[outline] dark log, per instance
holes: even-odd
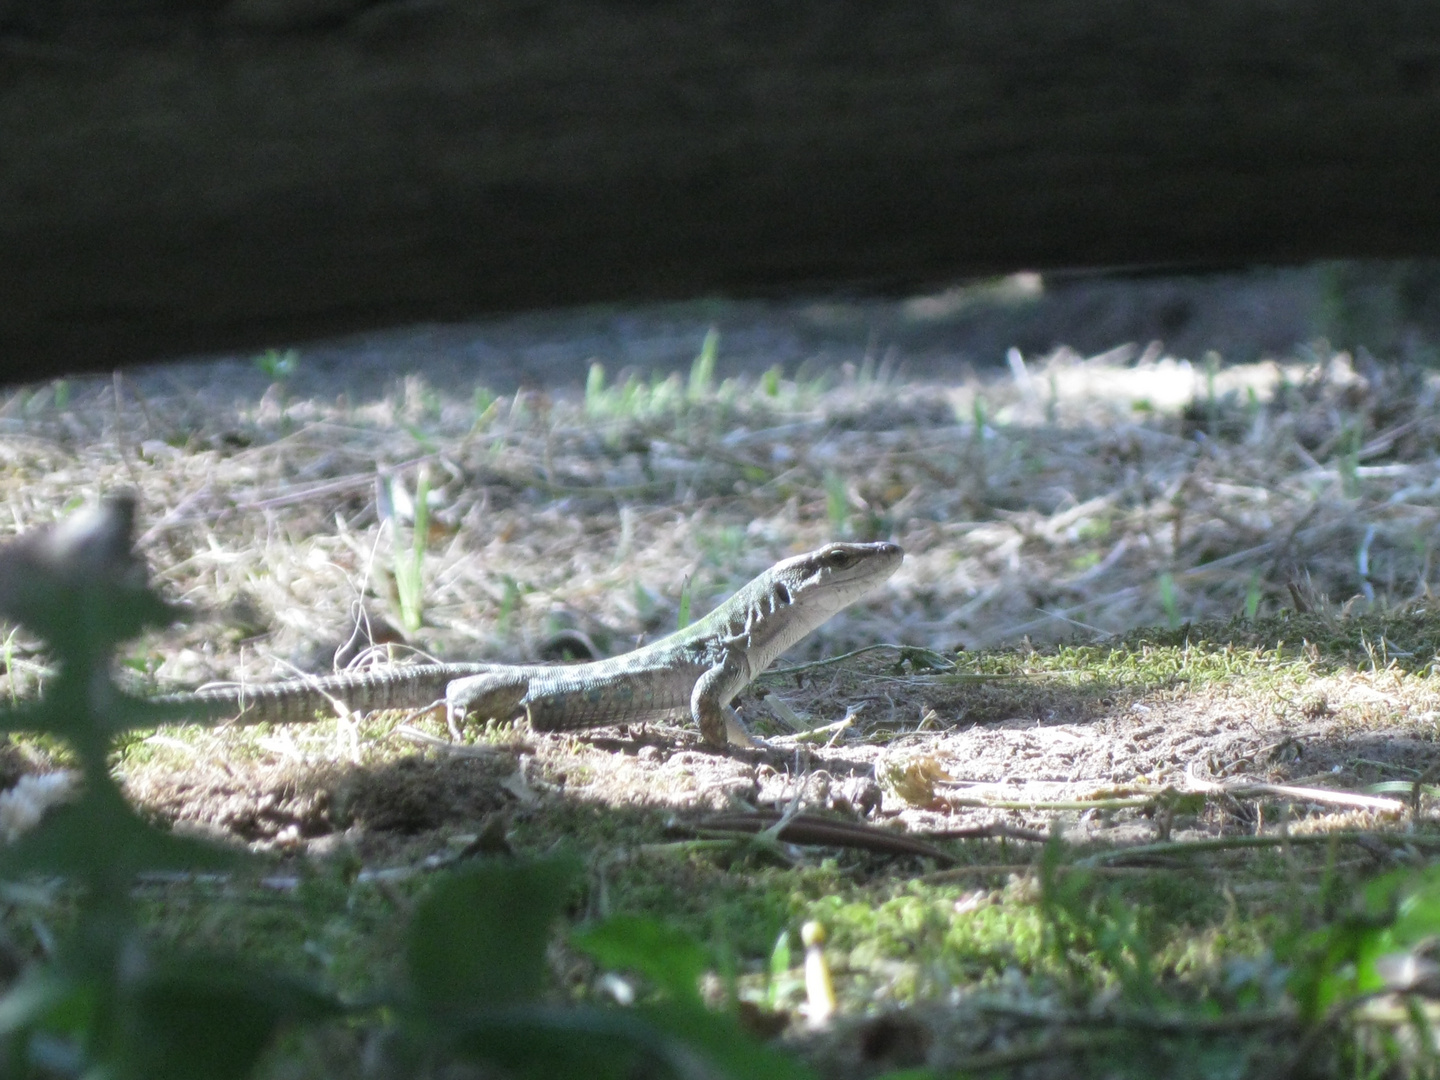
[[[158,0],[0,0],[0,356],[11,379],[228,347],[258,347],[341,331],[544,305],[833,287],[886,289],[1022,268],[1440,254],[1440,6],[1409,0],[704,0],[401,0],[235,0],[227,5]]]

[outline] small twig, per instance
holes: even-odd
[[[694,823],[675,822],[670,828],[687,830],[702,836],[732,834],[758,834],[769,832],[778,840],[794,844],[856,848],[889,855],[910,855],[935,859],[953,865],[955,857],[923,841],[885,829],[856,822],[848,822],[800,814],[783,823],[783,814],[760,812],[755,814],[719,815]]]
[[[1153,803],[1161,796],[1158,792],[1154,795],[1120,798],[1085,800],[1016,800],[971,798],[960,796],[943,796],[945,803],[952,807],[986,808],[1012,810],[1055,810],[1059,811],[1096,809],[1109,810],[1147,807]]]
[[[1286,582],[1287,588],[1290,594],[1295,611],[1300,614],[1306,614],[1310,612],[1311,608],[1308,602],[1304,597],[1296,583],[1292,580]]]
[[[1103,852],[1080,859],[1074,865],[1078,867],[1100,866],[1124,859],[1197,854],[1215,851],[1308,844],[1389,842],[1440,848],[1440,835],[1426,837],[1412,834],[1346,831],[1329,833],[1221,837],[1201,840],[1161,842]]]
[[[1067,1012],[1030,1008],[1005,1002],[978,1001],[975,1005],[979,1010],[1047,1025],[1114,1028],[1178,1034],[1221,1034],[1258,1028],[1299,1026],[1302,1021],[1292,1011],[1274,1011],[1243,1012],[1218,1016],[1175,1014],[1129,1011],[1109,1013]]]
[[[1384,799],[1374,795],[1360,795],[1354,792],[1336,791],[1332,788],[1313,788],[1292,783],[1258,783],[1254,782],[1222,783],[1195,775],[1194,767],[1185,770],[1185,781],[1191,791],[1229,795],[1237,799],[1250,799],[1268,796],[1305,802],[1321,802],[1337,806],[1355,806],[1360,809],[1370,809],[1388,814],[1403,814],[1406,805],[1398,799]]]
[[[938,883],[963,879],[972,876],[1025,875],[1039,873],[1040,867],[1038,862],[1006,864],[974,864],[950,867],[922,875],[918,880],[927,883]],[[1071,864],[1059,864],[1053,868],[1057,873],[1080,872],[1102,876],[1124,876],[1155,873],[1155,867],[1104,866],[1100,867],[1081,867]]]
[[[768,669],[764,674],[768,676],[788,675],[835,664],[875,651],[895,651],[916,653],[939,660],[947,673],[953,671],[956,666],[954,662],[939,652],[925,648],[888,643],[882,643],[864,647],[845,654],[800,664]],[[998,675],[994,678],[1010,677]]]
[[[761,700],[766,710],[770,713],[771,717],[777,720],[787,728],[790,733],[804,732],[810,729],[811,725],[797,713],[776,693],[764,692]]]
[[[826,741],[829,737],[838,735],[853,727],[855,718],[853,714],[840,721],[800,731],[794,734],[775,737],[769,740],[773,744],[780,745],[784,744]]]
[[[1406,808],[1406,804],[1398,800],[1309,786],[1274,784],[1259,782],[1242,782],[1230,784],[1207,780],[1196,775],[1192,768],[1186,770],[1186,780],[1191,790],[1229,795],[1236,798],[1249,798],[1269,796],[1312,802],[1348,806],[1390,813],[1402,813]]]
[[[1403,813],[1405,804],[1397,800],[1324,788],[1249,782],[1230,785],[1202,780],[1188,773],[1189,789],[1165,789],[1149,794],[1113,798],[1054,800],[997,799],[949,795],[944,796],[946,803],[953,807],[971,807],[1016,810],[1082,811],[1091,809],[1110,810],[1142,808],[1152,805],[1169,791],[1182,796],[1188,791],[1198,794],[1224,794],[1236,798],[1274,797],[1302,801],[1346,806],[1387,813]]]
[[[1082,1054],[1111,1045],[1126,1034],[1121,1031],[1065,1033],[1028,1046],[972,1054],[946,1062],[952,1069],[951,1075],[966,1075],[994,1071],[1048,1058]]]
[[[689,853],[710,850],[733,850],[737,840],[731,837],[722,838],[695,838],[670,842],[641,844],[632,849],[636,855],[667,855],[679,853]]]
[[[1062,614],[1048,611],[1046,609],[1037,607],[1035,610],[1080,629],[1096,635],[1102,639],[1118,637],[1116,631],[1109,631],[1083,622]]]
[[[1002,823],[989,824],[942,830],[931,830],[916,835],[929,840],[972,839],[990,839],[999,838],[1044,843],[1050,839],[1050,833]]]
[[[197,514],[181,513],[181,507],[177,506],[142,537],[142,542],[164,529],[214,521],[223,515],[281,508],[289,505],[311,503],[323,496],[342,494],[358,489],[366,489],[374,484],[377,472],[383,476],[396,474],[439,459],[439,452],[415,457],[392,465],[304,485],[293,486],[276,494],[225,505]]]
[[[1233,785],[1217,785],[1203,790],[1227,794],[1236,798],[1251,798],[1263,796],[1272,796],[1301,801],[1347,806],[1387,813],[1402,813],[1406,808],[1405,804],[1398,800],[1321,788],[1262,783],[1246,783]]]

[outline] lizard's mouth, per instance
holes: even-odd
[[[833,614],[893,574],[903,561],[904,553],[900,545],[890,542],[838,543],[830,545],[816,553],[819,562],[814,579],[815,584],[823,586],[828,608]]]
[[[846,571],[853,571],[855,576],[871,582],[882,580],[897,569],[904,557],[903,548],[892,542],[881,542],[833,545],[833,550],[844,559],[835,568],[837,577],[844,575]]]

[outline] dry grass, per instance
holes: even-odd
[[[547,655],[558,631],[577,629],[609,654],[670,631],[687,587],[696,616],[772,561],[836,537],[894,537],[908,550],[904,566],[883,589],[829,623],[796,650],[796,660],[879,642],[974,650],[1069,640],[1107,645],[1131,628],[1317,608],[1284,630],[1293,645],[1332,637],[1346,614],[1370,613],[1391,629],[1290,662],[1235,623],[1223,640],[1259,646],[1229,720],[1210,690],[1176,698],[1166,687],[1190,674],[1144,671],[1149,661],[1063,653],[973,663],[1040,676],[987,684],[892,672],[885,657],[815,674],[800,692],[769,682],[815,723],[859,712],[836,776],[884,769],[910,752],[954,758],[957,779],[1066,782],[1044,796],[1064,799],[1112,783],[1185,784],[1183,763],[1228,738],[1227,777],[1295,719],[1341,740],[1325,761],[1358,781],[1348,762],[1394,757],[1349,746],[1339,727],[1404,727],[1367,741],[1428,738],[1436,708],[1423,678],[1388,696],[1333,661],[1426,670],[1434,649],[1424,610],[1440,505],[1435,377],[1414,369],[1355,370],[1348,356],[1203,371],[1172,359],[1123,350],[1086,360],[1064,352],[997,377],[924,385],[855,369],[816,379],[715,380],[704,355],[689,378],[605,381],[596,370],[585,393],[443,394],[411,375],[378,401],[289,399],[283,378],[257,399],[233,400],[200,368],[16,392],[2,408],[5,496],[17,529],[47,520],[119,484],[139,488],[144,506],[140,543],[164,590],[196,607],[194,621],[136,645],[127,665],[162,687],[326,669],[372,645],[386,656],[519,659]],[[127,764],[135,790],[169,817],[207,822],[249,840],[318,835],[359,818],[336,810],[345,766],[412,752],[385,727],[340,727],[264,735],[159,736]],[[683,806],[723,805],[738,780],[629,767],[602,750],[580,772],[598,771],[590,793],[612,806],[638,795]],[[287,806],[307,767],[331,794],[292,813],[264,811],[266,789]],[[10,642],[11,669],[21,690],[44,665],[23,640]],[[415,811],[414,821],[433,824],[469,805],[464,795]],[[1148,721],[1169,731],[1164,752],[1125,734]],[[417,548],[413,504],[423,488],[430,513]],[[783,779],[754,789],[781,802],[795,792]],[[406,627],[405,592],[421,625]],[[404,582],[418,552],[418,589]],[[1315,716],[1299,700],[1329,702]]]
[[[1064,352],[997,375],[918,384],[860,368],[817,379],[716,380],[702,362],[689,379],[592,380],[586,392],[454,393],[409,376],[378,400],[289,396],[282,378],[260,397],[237,396],[196,368],[14,391],[0,408],[1,491],[19,532],[119,485],[142,495],[141,548],[167,594],[195,606],[194,620],[137,644],[127,660],[139,679],[162,687],[324,669],[366,647],[468,659],[542,656],[559,630],[578,629],[610,654],[673,629],[687,578],[696,616],[776,559],[836,537],[897,539],[908,551],[904,567],[879,591],[814,634],[791,660],[882,642],[977,652],[961,666],[1013,677],[990,683],[900,669],[884,654],[767,684],[816,723],[858,716],[851,732],[786,763],[698,752],[693,734],[666,729],[514,743],[480,759],[416,752],[383,721],[252,733],[156,734],[125,747],[119,758],[132,794],[161,816],[283,852],[327,856],[350,845],[367,867],[427,867],[498,809],[516,814],[510,839],[521,851],[580,841],[594,854],[595,894],[712,926],[734,905],[733,941],[752,975],[784,914],[828,919],[845,950],[841,1007],[852,1015],[880,1001],[947,1000],[954,980],[971,977],[1032,1006],[1010,972],[1043,970],[1005,921],[1036,902],[1024,852],[963,849],[995,889],[925,893],[872,862],[800,868],[769,897],[760,876],[654,854],[663,813],[804,802],[852,810],[877,795],[881,813],[915,828],[1064,826],[1082,844],[1262,832],[1276,821],[1273,801],[1225,796],[1171,815],[1156,793],[1194,781],[1322,784],[1355,790],[1377,780],[1418,779],[1430,769],[1440,703],[1430,671],[1438,636],[1426,613],[1440,510],[1440,382],[1423,370],[1356,366],[1344,355],[1207,370],[1154,354],[1120,350],[1087,360]],[[1219,977],[1218,940],[1293,902],[1268,870],[1232,858],[1205,881],[1228,897],[1227,930],[1180,925],[1156,961],[1174,979]],[[976,896],[999,937],[952,928],[923,964],[885,918],[949,926]],[[1315,804],[1284,820],[1296,832],[1374,826],[1370,812]],[[11,685],[26,692],[45,662],[32,642],[9,639]],[[406,573],[419,552],[418,627],[405,626]],[[999,1023],[966,1030],[966,1054],[994,1052]],[[372,979],[331,956],[319,974],[364,985]],[[176,936],[232,933],[219,915]],[[413,503],[423,492],[430,512],[417,546]],[[1248,616],[1225,627],[1187,634],[1182,624]],[[1136,798],[1080,812],[1044,804]],[[844,1049],[835,1076],[867,1071]],[[1286,855],[1291,885],[1314,872]]]
[[[168,591],[243,626],[220,641],[211,625],[180,636],[154,673],[167,683],[326,664],[362,610],[371,621],[400,623],[393,568],[411,543],[405,512],[422,470],[429,475],[430,528],[422,570],[425,626],[410,643],[445,656],[527,656],[561,625],[575,624],[615,651],[672,626],[682,581],[692,578],[697,613],[775,559],[841,535],[895,537],[909,554],[889,590],[819,634],[807,653],[878,640],[968,648],[1112,633],[1135,627],[1292,608],[1290,587],[1343,604],[1394,606],[1427,596],[1440,502],[1435,379],[1418,371],[1374,368],[1358,375],[1346,357],[1205,371],[1149,354],[1132,363],[1124,351],[1088,360],[1061,353],[1006,378],[970,378],[956,385],[908,384],[851,372],[837,379],[763,386],[733,380],[710,389],[647,383],[626,403],[620,391],[457,400],[410,377],[381,401],[288,400],[280,382],[262,398],[218,408],[178,389],[157,393],[158,380],[72,383],[62,406],[51,387],[14,392],[0,410],[3,495],[15,530],[54,518],[84,498],[123,484],[140,490],[144,509],[141,545]]]

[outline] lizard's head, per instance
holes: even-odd
[[[904,552],[897,544],[887,542],[865,543],[844,543],[836,542],[778,564],[776,577],[777,591],[782,588],[789,591],[788,603],[816,604],[834,614],[890,576],[900,566]]]
[[[903,560],[903,551],[896,543],[836,543],[781,561],[736,595],[744,598],[744,616],[751,670],[758,672],[801,638],[890,576]]]

